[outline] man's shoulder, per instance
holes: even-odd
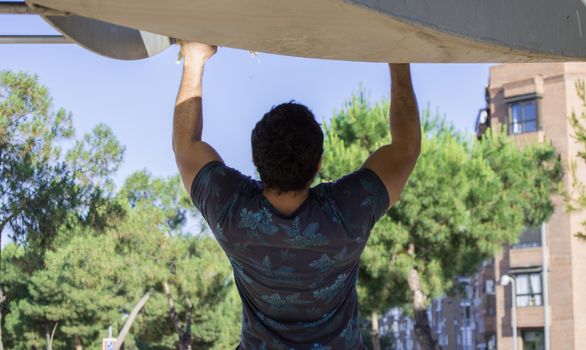
[[[259,192],[258,182],[219,161],[214,161],[205,165],[196,176],[193,182],[191,192],[191,197],[194,204],[211,226],[216,226],[228,212],[228,209],[233,207],[237,203],[239,198],[252,195]]]
[[[242,174],[240,171],[219,161],[212,161],[203,167],[194,180],[195,183],[199,180],[203,182],[203,185],[208,186],[220,187],[229,186],[227,187],[244,186],[250,190],[257,190],[260,186],[260,182],[247,175]]]

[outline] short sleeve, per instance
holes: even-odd
[[[229,213],[230,208],[233,207],[239,196],[239,192],[247,185],[251,184],[253,180],[234,169],[229,167],[218,161],[214,161],[204,166],[195,177],[191,189],[191,198],[193,203],[208,223],[211,229],[216,233],[216,226],[220,224],[225,216]]]
[[[374,225],[386,212],[389,206],[390,201],[388,192],[384,184],[376,174],[370,169],[363,168],[346,176],[329,185],[329,191],[331,196],[334,201],[339,218],[349,229],[362,236],[368,235]]]

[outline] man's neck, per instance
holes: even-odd
[[[262,192],[265,197],[273,206],[276,209],[281,213],[288,216],[294,213],[303,203],[307,198],[309,194],[309,188],[301,191],[292,191],[280,193],[280,194],[276,191],[270,189],[266,189]]]

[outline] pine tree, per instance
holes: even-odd
[[[86,166],[90,163],[76,162],[79,158],[74,154],[64,155],[60,143],[72,139],[74,131],[70,114],[63,109],[53,110],[52,101],[47,88],[38,83],[37,77],[29,74],[1,71],[0,76],[0,246],[2,246],[1,238],[6,236],[25,249],[23,255],[18,257],[17,267],[23,279],[27,280],[36,271],[44,268],[44,254],[59,244],[57,240],[67,240],[71,235],[61,234],[66,227],[72,228],[78,225],[92,226],[96,229],[105,229],[107,220],[112,220],[120,214],[119,209],[110,199],[107,189],[97,184],[84,183],[81,178],[107,179],[110,174],[95,172],[105,166],[110,170],[115,170],[120,162],[124,151],[107,126],[99,126],[78,144],[78,154],[92,156],[92,168]],[[4,293],[6,282],[2,277],[0,281],[0,350],[3,346],[2,327],[10,304],[16,305],[19,299],[31,296],[25,293],[8,295]],[[4,261],[0,255],[0,276],[4,276]],[[88,144],[94,148],[87,149]]]
[[[415,320],[415,336],[423,349],[438,348],[430,329],[426,311],[429,301],[453,290],[455,277],[474,273],[483,261],[490,258],[506,244],[515,242],[524,226],[539,223],[547,219],[553,210],[550,195],[560,178],[561,171],[557,157],[549,144],[531,145],[521,150],[501,132],[490,133],[480,141],[463,135],[439,117],[432,117],[428,111],[424,111],[422,121],[423,135],[422,152],[415,169],[398,203],[375,225],[363,255],[358,286],[362,312],[371,315],[373,345],[377,349],[378,333],[376,327],[378,313],[392,306],[400,306],[408,309]],[[370,107],[364,93],[353,96],[333,118],[326,128],[323,166],[319,176],[321,180],[331,181],[359,168],[370,153],[390,140],[388,117],[389,104],[387,100]]]

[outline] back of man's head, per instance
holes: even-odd
[[[300,191],[305,189],[316,174],[323,150],[323,133],[313,114],[306,106],[294,102],[290,102],[273,107],[256,125],[252,132],[251,140],[252,146],[253,161],[266,188],[279,192]]]

